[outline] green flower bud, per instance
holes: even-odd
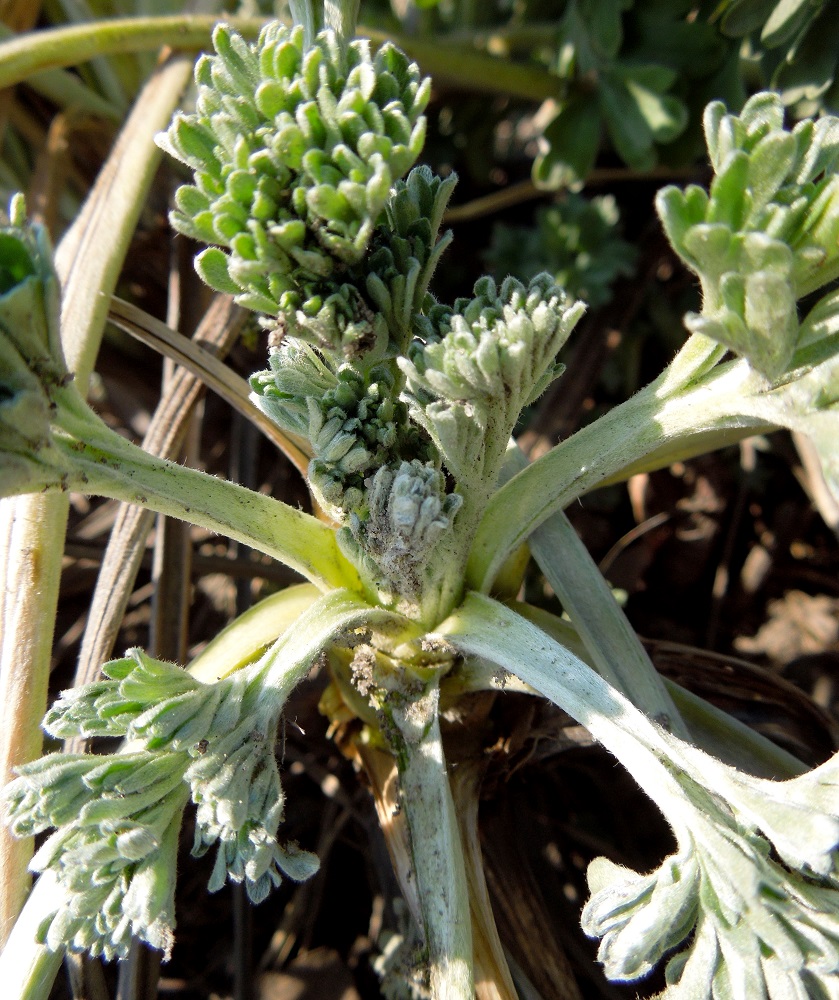
[[[435,466],[415,459],[380,468],[366,483],[366,502],[364,511],[350,515],[348,527],[341,532],[341,542],[353,555],[366,563],[384,599],[389,602],[395,593],[408,600],[419,600],[423,590],[424,574],[435,547],[444,533],[451,529],[454,518],[462,503],[462,497],[455,493],[446,493],[445,478]]]
[[[350,360],[363,357],[368,365],[384,355],[388,342],[388,331],[385,318],[371,311],[355,284],[343,283],[339,285],[313,285],[303,289],[303,295],[290,293],[281,299],[281,306],[285,310],[284,327],[286,332],[297,339],[313,344],[325,353],[342,355]]]
[[[194,183],[179,189],[171,222],[182,233],[226,249],[201,258],[199,273],[214,288],[234,294],[241,305],[276,316],[283,293],[331,277],[362,260],[393,183],[407,172],[422,148],[425,127],[422,112],[429,97],[429,82],[421,80],[418,68],[388,43],[372,56],[368,42],[359,39],[342,48],[331,31],[320,32],[310,49],[305,49],[303,30],[272,22],[252,46],[222,24],[214,32],[215,55],[202,56],[196,67],[197,98],[194,114],[179,114],[158,144],[194,171]]]
[[[718,284],[719,307],[707,313],[686,315],[685,323],[690,331],[704,334],[747,357],[755,368],[768,375],[777,375],[788,369],[799,333],[798,314],[793,280],[794,254],[787,244],[760,233],[733,234],[721,225],[708,226],[698,225],[685,237],[685,244],[700,253],[717,252],[714,259],[721,263]],[[722,271],[727,264],[732,270]]]
[[[397,182],[385,207],[388,225],[378,227],[372,251],[365,264],[367,293],[387,320],[395,356],[404,353],[411,337],[416,316],[428,305],[428,287],[441,256],[451,240],[451,231],[438,235],[444,212],[457,181],[456,174],[444,180],[434,175],[427,166],[413,168],[406,180]]]
[[[4,818],[14,836],[20,837],[31,836],[53,827],[58,827],[76,818],[82,806],[91,800],[94,793],[82,780],[91,767],[91,758],[87,755],[60,755],[52,754],[30,763],[22,774],[7,785],[3,792]],[[49,795],[44,791],[50,789]]]
[[[568,306],[563,292],[546,273],[535,277],[527,286],[509,277],[498,290],[489,276],[476,282],[474,298],[457,300],[453,309],[436,306],[416,324],[418,335],[407,358],[398,361],[407,376],[413,418],[426,429],[436,443],[450,472],[462,483],[479,479],[492,487],[499,463],[522,408],[539,396],[561,370],[554,360],[585,308],[581,303]],[[484,447],[478,443],[478,431]]]
[[[588,881],[593,894],[584,911],[583,930],[591,937],[603,938],[598,957],[608,977],[632,980],[648,975],[664,955],[682,942],[695,925],[698,911],[696,895],[701,874],[697,858],[690,850],[667,858],[657,871],[646,876],[614,864],[605,858],[598,858],[589,866]]]
[[[839,277],[839,119],[829,117],[801,122],[790,131],[784,130],[784,109],[779,96],[761,92],[747,102],[739,118],[728,114],[718,101],[708,106],[705,116],[706,139],[715,175],[709,194],[694,185],[682,191],[670,186],[660,191],[655,204],[667,234],[676,251],[701,280],[704,299],[702,316],[688,316],[689,329],[703,333],[749,359],[754,368],[773,380],[784,373],[791,363],[799,333],[795,301]]]

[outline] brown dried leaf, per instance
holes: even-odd
[[[735,646],[740,652],[765,655],[778,664],[784,664],[799,656],[824,652],[839,644],[839,600],[825,595],[809,595],[799,591],[790,591],[784,597],[769,604],[769,619],[758,631],[754,637],[741,637],[735,640]]]

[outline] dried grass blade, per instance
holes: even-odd
[[[282,451],[304,477],[309,462],[308,443],[304,439],[284,432],[250,401],[248,384],[209,353],[149,314],[117,297],[112,297],[109,319],[122,330],[193,372],[210,388],[262,431],[271,442]]]

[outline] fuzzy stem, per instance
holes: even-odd
[[[144,506],[157,512],[187,521],[248,545],[288,565],[324,591],[337,587],[360,588],[357,572],[338,549],[334,532],[315,518],[280,501],[210,475],[154,456],[121,437],[97,419],[71,387],[62,391],[56,421],[62,431],[53,434],[52,449],[66,473],[56,485]]]
[[[671,385],[666,373],[624,403],[570,437],[514,477],[493,495],[479,526],[467,564],[467,584],[476,590],[487,592],[506,557],[555,512],[646,457],[662,452],[672,461],[678,453],[692,453],[692,439],[704,440],[710,435],[733,429],[743,435],[775,427],[759,418],[744,416],[739,408],[743,399],[761,388],[765,382],[741,361],[720,366],[695,385],[680,391]]]
[[[119,108],[71,72],[59,69],[52,69],[31,75],[27,82],[30,87],[63,109],[69,108],[105,118],[119,121],[123,116]],[[14,32],[4,23],[0,23],[0,40],[4,41],[16,37]]]
[[[681,764],[675,742],[669,741],[654,723],[604,680],[598,673],[512,609],[483,595],[473,593],[468,595],[462,606],[439,626],[439,635],[465,654],[482,657],[506,669],[575,718],[608,750],[614,754],[674,826],[680,816],[685,796],[676,777],[662,763],[662,759],[678,768]]]
[[[588,658],[601,675],[648,715],[658,719],[683,738],[689,739],[690,735],[666,687],[587,549],[563,511],[558,511],[538,528],[529,539],[530,551],[571,619],[588,653]],[[519,448],[509,448],[504,470],[508,478],[528,465],[526,457]]]
[[[701,697],[667,679],[667,687],[683,718],[690,727],[693,742],[707,753],[747,773],[774,780],[784,780],[804,773],[809,769],[800,760],[758,732]]]
[[[805,772],[807,768],[800,760],[726,712],[667,678],[663,678],[663,683],[690,731],[690,741],[712,755],[739,769],[758,776],[778,780],[793,777]],[[527,604],[518,603],[514,605],[516,611],[584,662],[589,662],[590,654],[574,629],[567,621],[544,610]],[[477,682],[470,690],[490,690],[498,688],[493,675],[487,672],[481,681],[477,672],[472,671],[466,680]],[[629,691],[626,696],[648,715],[653,714]],[[506,689],[510,689],[511,680],[505,679]]]
[[[46,873],[39,878],[24,907],[0,956],[0,980],[3,984],[4,995],[15,1000],[47,1000],[56,976],[63,960],[63,952],[50,950],[43,945],[36,943],[37,930],[41,923],[63,903],[65,895],[52,873]]]
[[[703,334],[693,334],[688,339],[659,378],[662,394],[667,394],[672,390],[680,391],[711,371],[725,355],[726,349]]]
[[[399,732],[396,754],[400,778],[401,808],[405,811],[410,831],[412,860],[429,964],[432,1000],[473,1000],[472,946],[469,895],[463,852],[443,751],[438,715],[439,689],[435,682],[422,697],[408,700],[392,709],[392,719]]]
[[[360,0],[324,0],[324,22],[325,26],[334,30],[342,45],[347,45],[355,36],[357,19]]]
[[[650,660],[637,635],[619,606],[609,586],[568,518],[560,510],[536,530],[529,541],[532,553],[584,642],[599,673],[644,712],[684,739],[690,739],[690,734],[661,677]]]
[[[213,29],[218,22],[218,15],[179,15],[157,17],[115,18],[40,30],[20,35],[0,45],[0,86],[8,87],[26,80],[31,74],[57,67],[67,67],[83,63],[94,57],[151,50],[166,46],[183,50],[199,50],[209,46]],[[226,22],[246,36],[255,37],[265,22],[261,17],[229,17]]]
[[[258,653],[285,631],[293,626],[296,621],[320,596],[318,590],[309,583],[290,586],[263,599],[248,609],[218,633],[190,663],[189,670],[193,677],[205,683],[213,683],[229,675],[256,659]]]

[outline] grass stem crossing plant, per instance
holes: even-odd
[[[441,225],[455,182],[414,163],[422,151],[430,83],[398,48],[271,22],[252,44],[222,24],[195,68],[195,108],[178,114],[158,144],[193,174],[176,195],[172,226],[207,245],[195,262],[203,281],[258,314],[270,343],[267,367],[250,380],[255,403],[284,432],[305,443],[308,486],[328,523],[240,486],[153,458],[110,431],[85,403],[64,363],[58,331],[58,293],[47,242],[16,200],[0,236],[0,494],[72,489],[124,499],[223,533],[295,569],[315,586],[289,592],[229,630],[186,670],[134,650],[104,666],[102,681],[62,694],[43,723],[53,737],[119,737],[123,747],[109,756],[51,754],[23,767],[4,792],[5,822],[20,837],[53,830],[32,862],[51,892],[35,890],[23,919],[38,927],[21,996],[42,996],[42,948],[124,957],[135,937],[168,954],[173,944],[176,845],[185,808],[197,807],[194,854],[217,850],[209,889],[238,881],[258,903],[285,877],[302,881],[318,869],[313,854],[277,840],[285,806],[273,744],[284,701],[317,657],[330,668],[343,707],[358,718],[360,740],[387,752],[396,771],[410,865],[400,873],[422,936],[426,984],[434,1000],[471,1000],[481,978],[470,906],[486,927],[486,893],[467,872],[440,726],[441,702],[466,690],[503,688],[507,678],[564,708],[623,764],[673,827],[678,849],[653,873],[639,874],[600,858],[589,870],[592,895],[581,918],[610,979],[637,981],[667,956],[667,998],[835,997],[839,965],[837,757],[807,774],[755,738],[737,769],[693,744],[691,728],[632,635],[593,565],[582,557],[561,509],[595,486],[779,425],[808,433],[819,450],[828,484],[839,497],[839,299],[831,287],[839,272],[839,122],[829,117],[785,130],[779,99],[761,93],[736,117],[716,103],[705,114],[714,179],[709,190],[665,188],[656,202],[666,234],[703,286],[702,311],[685,319],[691,338],[658,380],[529,466],[508,449],[519,416],[563,371],[557,357],[583,312],[546,273],[527,281],[479,279],[471,296],[445,305],[430,292],[434,271],[452,238]],[[527,543],[563,600],[571,625],[500,599],[517,591],[523,570],[515,552]],[[749,776],[763,762],[782,782]]]

